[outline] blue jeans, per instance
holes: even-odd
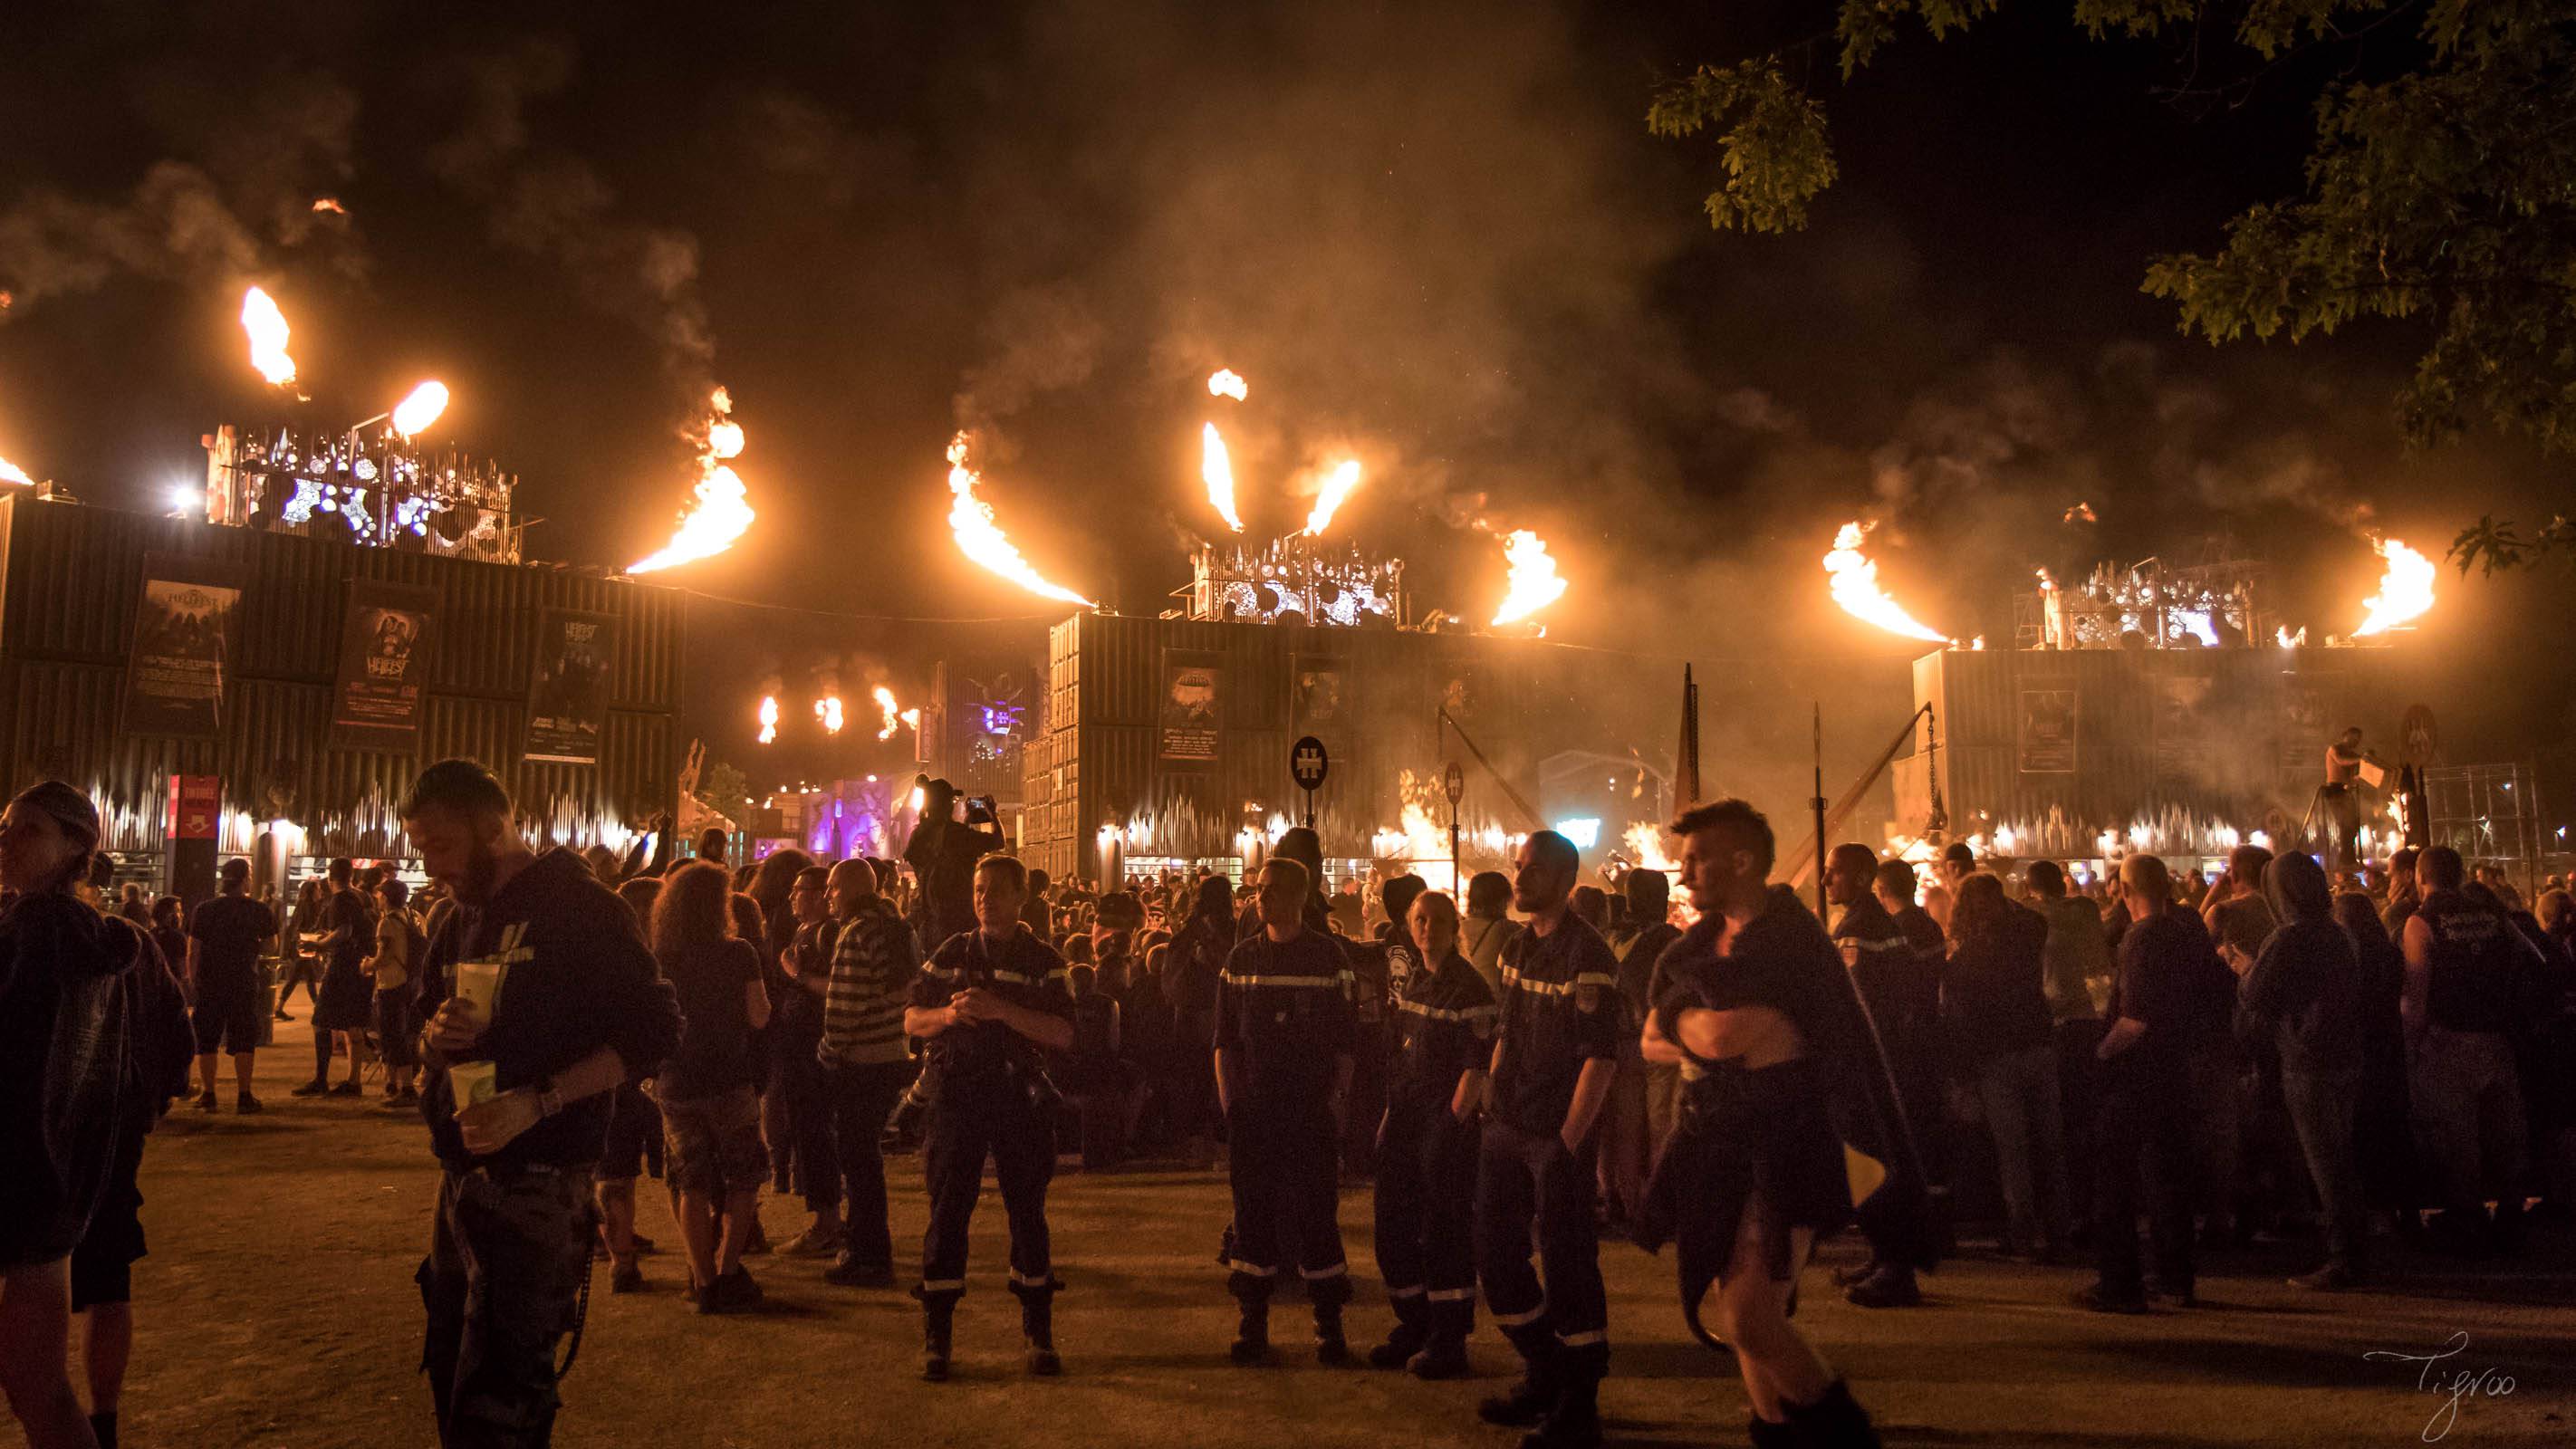
[[[2054,1041],[1989,1059],[1978,1068],[1975,1086],[1995,1147],[2011,1239],[2018,1245],[2056,1248],[2066,1243],[2070,1224],[2056,1047]]]
[[[2285,1072],[2281,1079],[2283,1098],[2326,1220],[2328,1259],[2358,1268],[2364,1244],[2363,1199],[2358,1170],[2354,1131],[2361,1073],[2357,1070],[2313,1074]]]

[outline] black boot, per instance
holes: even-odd
[[[1488,1397],[1479,1404],[1478,1415],[1485,1422],[1507,1427],[1530,1428],[1545,1420],[1560,1395],[1561,1366],[1554,1338],[1544,1333],[1522,1334],[1509,1334],[1524,1360],[1524,1378],[1508,1394]]]
[[[101,1449],[118,1449],[118,1416],[115,1411],[88,1415],[92,1431]]]
[[[1404,1365],[1413,1377],[1424,1380],[1442,1380],[1466,1377],[1470,1369],[1463,1333],[1436,1328],[1428,1334],[1421,1349]]]
[[[1343,1325],[1341,1304],[1318,1302],[1313,1305],[1316,1357],[1318,1362],[1327,1366],[1341,1366],[1351,1361]]]
[[[1026,1347],[1025,1363],[1027,1371],[1034,1376],[1056,1376],[1062,1372],[1062,1362],[1052,1339],[1052,1312],[1051,1295],[1032,1293],[1022,1297],[1021,1309]]]
[[[1799,1436],[1797,1442],[1821,1449],[1880,1449],[1882,1442],[1866,1412],[1852,1399],[1845,1381],[1836,1378],[1819,1401],[1808,1406],[1784,1404],[1790,1428]]]
[[[1597,1449],[1601,1436],[1597,1405],[1598,1378],[1586,1372],[1569,1372],[1564,1376],[1558,1396],[1539,1425],[1521,1440],[1522,1449]]]
[[[1391,1300],[1398,1321],[1385,1341],[1370,1351],[1368,1361],[1372,1369],[1402,1369],[1426,1345],[1428,1334],[1424,1323],[1425,1307],[1421,1294]]]
[[[1757,1414],[1748,1416],[1748,1440],[1753,1449],[1799,1449],[1804,1442],[1797,1428],[1788,1422],[1769,1422]]]
[[[924,1312],[924,1342],[921,1377],[925,1382],[946,1382],[950,1373],[953,1322],[957,1299],[954,1294],[927,1295],[923,1300]]]
[[[1245,1298],[1238,1301],[1240,1314],[1237,1338],[1229,1349],[1229,1358],[1238,1365],[1250,1365],[1266,1362],[1270,1349],[1268,1334],[1268,1301]]]

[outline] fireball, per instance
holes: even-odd
[[[1860,550],[1868,528],[1857,521],[1843,524],[1824,563],[1833,600],[1850,615],[1888,631],[1927,642],[1950,643],[1950,638],[1916,621],[1878,585],[1876,563]]]
[[[772,744],[776,738],[779,718],[779,707],[775,695],[763,697],[758,708],[758,718],[761,727],[757,739],[761,745]]]
[[[1320,536],[1330,524],[1335,514],[1361,481],[1361,469],[1357,460],[1344,460],[1327,475],[1303,531],[1307,536]]]
[[[2375,636],[2418,619],[2433,606],[2436,569],[2432,561],[2398,540],[2373,539],[2373,548],[2386,563],[2377,593],[2364,600],[2366,618],[2354,632],[2354,638]]]
[[[1208,378],[1208,389],[1211,395],[1229,397],[1237,401],[1245,401],[1248,395],[1248,387],[1245,379],[1230,369],[1221,368]]]
[[[1216,426],[1211,422],[1204,425],[1203,440],[1202,476],[1209,502],[1235,533],[1244,532],[1244,525],[1237,510],[1234,478],[1227,447]]]
[[[628,574],[646,573],[695,561],[726,551],[744,534],[757,515],[747,502],[747,487],[724,461],[740,454],[744,441],[743,429],[730,418],[732,405],[728,391],[720,386],[711,393],[708,418],[700,434],[699,477],[692,505],[684,512],[670,541],[660,550],[627,569]]]
[[[1523,529],[1511,532],[1504,541],[1508,576],[1506,596],[1491,623],[1497,627],[1524,620],[1562,597],[1569,585],[1557,572],[1557,568],[1544,543],[1533,530]]]
[[[966,465],[969,436],[960,431],[948,449],[949,481],[953,499],[949,522],[955,542],[964,555],[979,566],[1043,597],[1094,609],[1100,605],[1074,592],[1050,582],[1029,565],[998,525],[993,509],[975,494],[980,476]]]
[[[442,415],[450,399],[450,392],[443,383],[434,380],[423,382],[392,410],[390,419],[393,430],[407,440],[428,428]]]
[[[278,387],[292,384],[297,374],[295,361],[286,351],[291,329],[274,300],[261,287],[251,286],[245,294],[240,319],[249,340],[251,363],[267,382]]]
[[[815,713],[827,734],[837,735],[845,725],[843,702],[836,693],[817,700],[814,707]]]

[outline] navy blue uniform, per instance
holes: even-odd
[[[1261,1303],[1269,1298],[1286,1249],[1291,1251],[1315,1305],[1329,1308],[1349,1301],[1350,1289],[1337,1220],[1338,1164],[1331,1099],[1338,1060],[1352,1057],[1356,1032],[1355,977],[1333,939],[1310,929],[1283,943],[1260,934],[1237,945],[1219,979],[1214,1046],[1240,1062],[1228,1110],[1234,1233],[1229,1289],[1238,1299]],[[1296,1243],[1282,1245],[1283,1228],[1295,1231]]]
[[[1374,1226],[1376,1262],[1400,1320],[1427,1331],[1461,1338],[1472,1328],[1474,1305],[1473,1205],[1478,1145],[1472,1118],[1463,1122],[1451,1112],[1461,1075],[1488,1066],[1500,1012],[1487,985],[1465,958],[1454,953],[1434,971],[1405,972],[1405,989],[1393,1001],[1395,1050],[1390,1072],[1389,1101],[1378,1136]]]
[[[1592,926],[1568,913],[1547,936],[1525,929],[1503,947],[1500,1046],[1493,1085],[1493,1113],[1483,1134],[1478,1170],[1475,1239],[1485,1301],[1496,1322],[1534,1369],[1561,1359],[1576,1378],[1597,1381],[1607,1369],[1606,1296],[1598,1266],[1594,1175],[1561,1138],[1584,1065],[1595,1060],[1615,1063],[1633,1030],[1617,987],[1618,961]],[[1546,1281],[1531,1266],[1533,1228]]]
[[[1044,1199],[1056,1159],[1050,1088],[1043,1084],[1041,1048],[998,1022],[951,1026],[930,1041],[922,1067],[931,1105],[922,1149],[931,1211],[924,1241],[921,1299],[953,1301],[964,1292],[969,1226],[989,1154],[1010,1228],[1010,1290],[1025,1303],[1045,1303],[1059,1286],[1053,1274]],[[1066,968],[1055,951],[1024,929],[997,943],[979,929],[952,936],[925,962],[910,997],[914,1008],[942,1008],[958,992],[981,987],[1019,1007],[1071,1020],[1073,1009]]]

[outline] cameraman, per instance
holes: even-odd
[[[923,1151],[931,1211],[919,1294],[925,1310],[924,1378],[936,1382],[947,1378],[954,1310],[964,1288],[969,1226],[989,1152],[1010,1228],[1010,1291],[1021,1300],[1028,1372],[1049,1376],[1061,1370],[1051,1333],[1052,1270],[1044,1198],[1055,1160],[1053,1111],[1057,1095],[1044,1073],[1040,1049],[1070,1050],[1075,1038],[1065,964],[1051,948],[1024,929],[1020,917],[1027,893],[1027,871],[1015,857],[990,856],[973,870],[973,902],[979,928],[948,938],[923,967],[903,1019],[907,1034],[927,1040],[923,1072],[932,1107]]]
[[[976,861],[1006,845],[987,796],[969,800],[966,824],[954,819],[959,795],[951,783],[941,778],[923,784],[924,806],[902,856],[920,885],[912,923],[925,951],[977,926],[973,901]]]

